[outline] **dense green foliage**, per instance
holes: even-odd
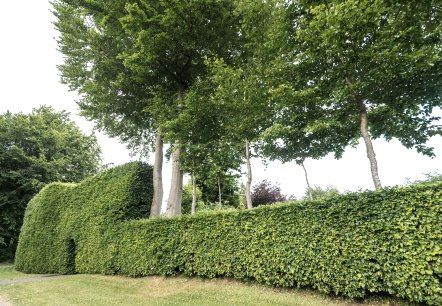
[[[430,136],[442,131],[432,123],[437,119],[432,116],[433,107],[441,107],[441,59],[442,51],[440,47],[442,37],[440,0],[396,2],[383,0],[378,1],[341,0],[325,4],[320,1],[299,1],[304,3],[298,6],[293,5],[293,11],[297,12],[298,26],[294,29],[299,44],[297,48],[297,63],[292,68],[301,76],[300,80],[305,83],[301,90],[307,95],[312,94],[323,107],[330,108],[328,122],[341,122],[342,138],[346,137],[348,144],[352,138],[359,139],[359,114],[358,100],[367,105],[370,122],[370,131],[373,138],[384,137],[388,140],[396,137],[406,148],[416,148],[418,152],[429,155],[433,154],[432,148],[424,146]]]
[[[238,209],[242,206],[241,199],[238,188],[233,184],[230,186],[223,186],[222,190],[221,199],[221,204],[219,201],[219,197],[218,190],[213,190],[212,194],[204,194],[201,188],[197,184],[196,189],[196,193],[197,199],[195,213],[204,212],[219,210],[229,210]],[[181,214],[191,214],[192,202],[192,183],[190,182],[184,186],[183,190],[182,207]],[[210,200],[211,197],[215,200]]]
[[[137,162],[117,167],[85,180],[78,184],[72,184],[54,183],[47,186],[36,196],[31,200],[26,211],[24,222],[21,232],[15,261],[17,269],[27,272],[36,271],[40,273],[72,273],[76,271],[82,271],[91,265],[100,270],[107,271],[114,269],[113,260],[118,243],[117,226],[123,219],[134,219],[147,217],[150,209],[152,194],[151,168],[144,164]]]
[[[218,178],[210,177],[209,175],[205,177],[199,181],[197,179],[197,186],[201,188],[202,194],[202,200],[207,204],[220,204],[219,202],[220,196],[221,198],[221,204],[230,207],[239,207],[241,204],[241,199],[240,192],[238,184],[238,176],[230,173],[224,173],[220,175],[218,182]],[[221,195],[219,193],[219,187],[221,190]],[[218,183],[220,184],[218,187]]]
[[[184,214],[189,214],[191,213],[193,192],[192,191],[193,187],[192,182],[190,182],[183,186],[183,192],[181,209],[181,213]],[[204,207],[204,203],[202,200],[202,193],[200,188],[196,187],[196,200],[197,198],[196,206],[196,210],[198,210],[203,207]]]
[[[45,184],[56,181],[63,182],[77,182],[98,171],[100,164],[100,151],[95,136],[88,136],[83,134],[73,121],[69,120],[69,114],[65,112],[57,112],[49,107],[43,106],[27,114],[20,113],[14,114],[7,112],[0,115],[0,261],[13,258],[17,244],[18,237],[27,203]]]
[[[311,286],[323,292],[333,292],[353,297],[361,297],[370,292],[385,292],[412,300],[438,304],[442,303],[442,288],[440,282],[442,258],[440,223],[442,219],[442,184],[346,195],[329,200],[260,208],[247,212],[220,213],[173,220],[136,221],[123,224],[120,249],[117,261],[121,273],[132,275],[162,274],[166,275],[179,273],[209,277],[226,276],[244,280],[249,279],[275,286]],[[111,273],[116,271],[99,271],[94,269],[89,271]]]
[[[442,183],[422,185],[343,195],[324,200],[299,202],[260,207],[249,211],[218,212],[170,219],[136,220],[123,220],[138,217],[149,210],[145,206],[137,213],[134,205],[142,204],[141,190],[148,192],[145,184],[137,184],[132,180],[140,177],[132,174],[138,163],[112,170],[77,185],[50,185],[31,201],[27,211],[16,260],[16,269],[32,272],[85,273],[123,274],[132,276],[185,274],[209,277],[225,276],[243,280],[253,279],[261,283],[281,287],[310,286],[324,292],[332,292],[352,297],[362,297],[371,292],[385,292],[414,301],[424,301],[430,304],[442,304],[442,287],[440,281],[442,274],[442,234],[440,226],[442,219]],[[134,183],[138,192],[128,192]],[[76,246],[76,252],[69,252],[68,247]]]
[[[302,0],[298,1],[283,1],[287,17],[280,20],[286,27],[285,36],[277,35],[271,41],[279,58],[275,63],[275,76],[281,77],[278,91],[287,96],[278,103],[280,111],[266,137],[267,155],[282,160],[303,160],[307,158],[319,158],[332,151],[339,158],[347,146],[356,143],[363,135],[369,156],[372,175],[376,189],[381,186],[371,139],[384,137],[387,141],[396,138],[406,147],[430,156],[435,152],[425,145],[430,137],[442,133],[432,109],[441,107],[442,69],[441,0],[416,1],[362,0],[342,0],[330,1]]]
[[[64,56],[64,63],[60,67],[62,81],[81,94],[82,98],[79,104],[83,114],[96,122],[98,126],[114,136],[118,136],[132,147],[143,146],[148,148],[155,132],[161,130],[164,123],[174,118],[182,111],[184,98],[192,84],[197,80],[204,78],[207,71],[204,63],[207,57],[229,58],[235,49],[234,45],[238,37],[237,19],[234,15],[234,1],[204,0],[197,1],[165,0],[150,1],[56,0],[53,5],[56,18],[55,25],[60,32],[59,47]],[[173,173],[167,211],[167,215],[174,215],[180,212],[183,175],[179,163],[182,148],[176,138],[169,137],[168,141],[175,144],[173,150]]]
[[[372,139],[384,137],[387,141],[396,138],[405,146],[432,157],[434,150],[426,145],[431,137],[442,133],[433,110],[441,107],[442,69],[440,0],[398,2],[383,0],[290,1],[282,0],[201,0],[197,1],[163,0],[152,1],[54,0],[55,27],[60,31],[59,47],[66,59],[60,67],[62,81],[81,94],[80,106],[82,113],[111,135],[120,137],[133,148],[150,148],[154,137],[172,144],[173,173],[172,186],[167,207],[167,216],[177,215],[180,210],[183,172],[188,172],[200,181],[205,180],[200,173],[208,173],[208,177],[217,180],[226,173],[237,171],[245,159],[249,178],[245,190],[248,208],[253,206],[250,197],[252,170],[249,162],[251,155],[301,163],[310,158],[320,158],[332,152],[339,158],[347,147],[364,138],[375,188],[382,188]],[[161,166],[159,159],[162,142],[157,141],[156,168]],[[162,198],[160,194],[155,200],[158,206]],[[154,186],[161,186],[159,176]]]

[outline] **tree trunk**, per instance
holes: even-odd
[[[245,153],[247,169],[247,180],[245,194],[246,192],[246,199],[247,209],[249,209],[253,208],[252,204],[251,193],[252,173],[251,165],[250,160],[250,144],[248,139],[245,139]]]
[[[183,187],[183,172],[181,169],[180,164],[181,148],[180,143],[177,139],[173,148],[172,159],[172,175],[170,191],[166,209],[166,215],[169,217],[178,216],[181,212],[182,191]],[[185,91],[183,86],[179,84],[177,93],[178,99],[178,107],[180,111],[183,107],[184,101],[184,93]]]
[[[382,186],[379,176],[377,162],[376,157],[373,146],[370,136],[368,132],[368,115],[366,106],[361,96],[355,94],[355,100],[358,106],[360,114],[360,131],[366,146],[367,156],[370,162],[372,178],[374,183],[375,189],[379,189],[383,187]],[[348,77],[345,77],[345,81],[350,88],[353,85],[351,81]]]
[[[218,175],[218,186],[219,200],[219,204],[221,207],[222,203],[222,198],[221,185],[220,178]]]
[[[182,191],[183,187],[183,172],[180,167],[179,159],[181,154],[181,148],[179,142],[180,141],[176,141],[173,149],[172,158],[172,176],[170,190],[166,211],[166,215],[169,217],[178,216],[181,212]]]
[[[195,214],[196,210],[197,199],[196,188],[196,176],[194,175],[192,175],[192,200],[191,213],[192,215]]]
[[[375,188],[378,189],[382,188],[382,185],[379,176],[377,162],[376,157],[373,146],[370,136],[368,132],[368,116],[366,107],[363,101],[359,98],[357,102],[360,110],[360,129],[363,139],[365,143],[366,147],[367,156],[370,162],[372,178],[374,183]]]
[[[162,133],[161,128],[158,128],[156,136],[155,153],[155,157],[153,171],[153,196],[150,214],[151,219],[160,215],[161,211],[163,195],[162,173],[163,157],[163,144]]]
[[[303,161],[300,162],[302,163],[300,163],[304,171],[307,187],[310,200],[313,200],[312,189],[310,184],[308,178],[307,170],[306,169]]]

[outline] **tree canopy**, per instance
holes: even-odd
[[[399,2],[384,0],[291,1],[275,0],[266,1],[206,0],[196,1],[164,0],[154,1],[56,0],[54,4],[55,24],[61,33],[59,46],[66,59],[60,67],[63,80],[82,95],[80,106],[84,114],[111,135],[120,137],[135,147],[145,144],[151,145],[156,137],[154,175],[160,175],[163,137],[172,147],[173,174],[166,215],[172,216],[180,213],[183,172],[189,172],[196,177],[215,178],[220,186],[220,177],[230,172],[238,171],[244,159],[247,166],[246,198],[248,208],[252,207],[250,193],[252,178],[250,156],[257,155],[286,162],[294,160],[302,166],[307,158],[321,158],[331,152],[339,159],[346,147],[355,144],[362,138],[366,146],[375,188],[382,187],[372,140],[382,137],[388,140],[396,137],[406,147],[430,156],[434,153],[426,144],[430,137],[442,132],[435,124],[434,108],[441,107],[442,69],[442,36],[440,0]],[[158,177],[154,181],[155,189],[163,191]],[[154,196],[154,201],[161,201],[161,197]]]
[[[172,119],[179,113],[183,106],[185,94],[196,80],[203,77],[206,71],[204,61],[206,57],[213,57],[229,58],[234,50],[235,41],[238,34],[232,1],[207,0],[201,1],[152,1],[56,0],[54,4],[54,12],[57,18],[56,26],[62,34],[59,43],[60,49],[66,57],[64,64],[60,67],[63,80],[84,96],[80,104],[85,114],[110,133],[131,140],[133,135],[142,135],[151,136],[168,120]],[[174,144],[172,184],[168,204],[168,215],[174,215],[180,212],[182,185],[182,173],[179,162],[181,148],[176,139],[168,139]],[[128,131],[133,132],[126,137]]]
[[[436,119],[432,114],[433,108],[441,106],[442,70],[442,35],[440,1],[421,1],[395,2],[385,0],[373,1],[342,0],[328,3],[317,1],[303,1],[290,3],[289,8],[293,17],[293,26],[291,31],[294,41],[288,64],[291,68],[293,80],[297,85],[296,91],[303,96],[305,101],[313,101],[313,106],[324,111],[326,120],[319,121],[332,132],[335,145],[334,150],[338,152],[362,136],[366,145],[376,189],[381,187],[374,150],[370,139],[382,137],[388,140],[396,137],[406,148],[416,148],[418,152],[432,156],[432,149],[424,145],[431,136],[441,132],[433,123]]]
[[[83,134],[73,121],[69,120],[69,114],[65,112],[57,112],[50,107],[42,106],[28,114],[19,113],[15,114],[8,112],[0,115],[0,230],[0,241],[4,240],[6,247],[0,249],[0,260],[13,258],[24,213],[28,201],[47,183],[56,181],[63,182],[77,182],[99,171],[101,162],[100,154],[101,152],[94,135],[87,136]]]

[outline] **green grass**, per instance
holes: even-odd
[[[27,278],[32,277],[37,275],[35,274],[27,274],[19,272],[14,270],[12,265],[10,264],[0,264],[0,280],[10,280],[23,278]]]
[[[27,305],[193,305],[289,305],[336,306],[361,305],[412,305],[387,298],[374,298],[364,303],[358,303],[343,299],[330,297],[310,290],[287,289],[276,289],[251,283],[247,284],[225,279],[216,279],[211,280],[195,278],[175,277],[158,277],[130,278],[118,276],[86,275],[72,275],[64,278],[52,279],[36,282],[18,283],[7,285],[0,285],[0,303],[5,301],[12,306]],[[1,266],[0,271],[0,280],[22,278],[31,276],[13,270],[12,266]]]

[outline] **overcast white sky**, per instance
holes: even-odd
[[[78,116],[78,109],[75,102],[78,97],[59,82],[59,77],[56,65],[62,62],[62,56],[58,53],[55,38],[57,34],[51,23],[53,19],[48,0],[15,0],[0,2],[0,32],[1,36],[0,59],[0,114],[6,111],[27,113],[42,104],[51,105],[57,110],[68,110],[72,115],[72,119],[87,133],[91,132],[93,124]],[[382,183],[386,186],[402,184],[409,178],[413,180],[422,179],[425,173],[442,172],[442,137],[434,137],[428,144],[435,147],[436,157],[432,159],[402,147],[397,141],[387,142],[380,140],[374,141]],[[374,188],[364,146],[361,144],[355,148],[348,148],[340,161],[334,160],[331,155],[318,161],[307,160],[305,164],[309,174],[310,184],[320,186],[333,185],[342,191]],[[265,167],[257,160],[252,160],[254,183],[267,179],[274,183],[279,183],[284,194],[300,197],[305,193],[306,185],[302,168],[293,163],[283,164],[275,162]],[[98,138],[103,154],[104,162],[117,165],[131,160],[129,153],[119,141],[100,134]],[[167,199],[169,188],[170,168],[167,164],[164,169],[165,199]]]

